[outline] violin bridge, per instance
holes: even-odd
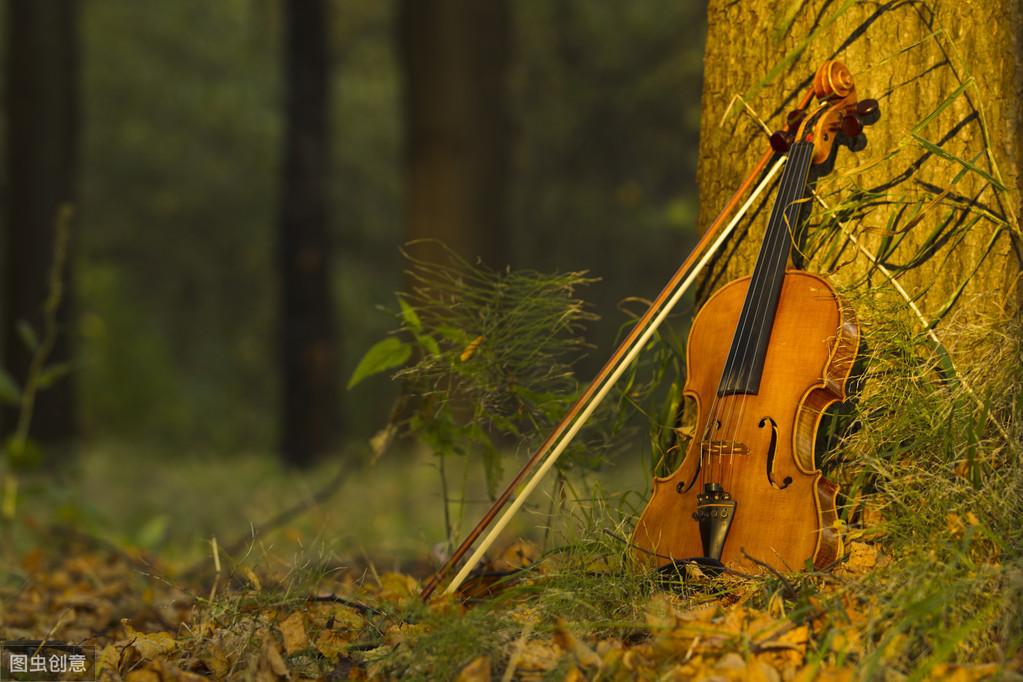
[[[703,456],[747,455],[749,454],[749,447],[743,443],[737,441],[723,440],[705,440],[700,443]]]
[[[735,514],[737,503],[719,483],[705,483],[704,492],[697,495],[697,508],[692,517],[699,523],[701,539],[705,556],[720,561],[721,555],[726,538]]]

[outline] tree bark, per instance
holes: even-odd
[[[3,365],[22,386],[33,354],[18,330],[19,322],[29,324],[38,337],[43,335],[43,306],[49,292],[49,277],[55,253],[56,220],[61,205],[74,203],[79,134],[79,76],[78,3],[74,0],[12,0],[7,6],[7,176],[9,180],[4,257]],[[40,443],[68,445],[76,431],[73,372],[37,393],[29,435]],[[46,365],[69,364],[72,357],[73,318],[71,264],[68,258],[62,273],[64,294],[57,312],[57,338]],[[13,411],[5,409],[4,430],[9,433],[17,417]]]
[[[435,0],[431,2],[403,0],[400,12],[399,39],[405,76],[405,113],[407,160],[407,235],[409,239],[435,238],[466,258],[479,257],[494,268],[507,265],[506,188],[509,159],[509,139],[507,109],[507,79],[510,37],[509,16],[506,0]]]
[[[285,75],[285,126],[283,156],[283,180],[278,241],[278,264],[281,283],[280,354],[282,373],[282,406],[281,451],[287,464],[307,467],[334,445],[340,420],[337,351],[331,290],[330,247],[327,214],[326,185],[328,177],[328,104],[329,62],[327,50],[327,8],[325,0],[305,0],[284,3],[286,18]]]
[[[890,265],[908,265],[932,235],[949,233],[943,222],[951,216],[951,227],[988,212],[960,241],[950,238],[916,266],[899,273],[899,281],[918,301],[926,316],[936,315],[949,304],[977,313],[1019,314],[1019,234],[1023,67],[1021,63],[1021,5],[1013,0],[939,0],[928,3],[895,1],[878,4],[814,0],[802,3],[712,0],[709,4],[699,161],[700,225],[706,227],[768,143],[762,128],[740,112],[744,105],[735,101],[730,117],[724,114],[737,93],[774,129],[779,129],[821,63],[831,58],[844,62],[853,73],[859,98],[875,98],[881,103],[881,121],[866,130],[868,147],[855,155],[842,148],[833,173],[820,182],[819,191],[833,203],[849,198],[854,187],[881,193],[883,199],[854,215],[845,225],[875,254],[886,238],[906,237],[884,260]],[[704,286],[703,295],[733,277],[751,273],[766,221],[766,209],[728,259],[720,259]],[[870,269],[870,262],[849,244],[839,258],[811,257],[807,268],[830,273],[839,283],[854,281]],[[951,157],[968,161],[1006,187],[1004,191]],[[930,121],[918,125],[951,96],[953,101]],[[939,146],[947,158],[926,149],[921,139]],[[968,280],[960,297],[955,296],[959,286]],[[883,277],[876,278],[877,286],[887,286]],[[973,78],[960,95],[952,96]]]

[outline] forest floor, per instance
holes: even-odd
[[[554,556],[534,564],[529,544],[516,544],[487,568],[509,575],[504,586],[492,584],[485,593],[440,597],[426,607],[419,602],[420,579],[403,573],[311,565],[250,568],[244,565],[195,580],[152,556],[102,545],[81,536],[55,535],[47,549],[35,548],[20,559],[21,586],[4,588],[3,628],[10,652],[51,655],[42,642],[72,643],[95,664],[94,672],[65,679],[123,679],[135,682],[204,679],[401,679],[520,680],[561,679],[850,680],[863,677],[863,625],[869,618],[870,603],[844,597],[836,608],[829,586],[876,569],[887,560],[876,545],[854,541],[847,560],[832,571],[794,584],[776,580],[689,576],[686,589],[649,590],[604,563],[578,576]],[[1018,660],[967,665],[936,664],[924,678],[937,680],[1022,679]],[[883,656],[869,679],[901,679],[901,675],[885,673]],[[512,569],[524,562],[530,566],[517,575]]]
[[[177,531],[170,522],[126,507],[139,517],[130,532],[103,537],[80,520],[45,518],[27,502],[15,553],[8,544],[8,570],[0,587],[0,629],[7,671],[14,656],[86,655],[91,670],[60,679],[122,679],[137,682],[204,679],[300,680],[305,679],[435,679],[486,680],[595,679],[800,680],[907,679],[903,634],[873,630],[880,605],[866,592],[849,587],[891,568],[894,559],[882,539],[852,532],[846,558],[826,571],[789,575],[707,577],[697,572],[660,584],[628,567],[620,536],[613,530],[578,539],[569,549],[543,552],[529,540],[514,541],[484,567],[489,578],[472,579],[459,595],[438,597],[425,606],[417,596],[432,567],[425,542],[419,546],[419,559],[372,561],[367,554],[343,561],[322,542],[322,532],[298,518],[244,542],[240,552],[206,539],[200,559],[166,541]],[[1023,658],[1004,649],[1000,657],[954,664],[931,652],[907,678],[944,680],[1023,679]],[[239,482],[282,483],[257,462],[250,471],[231,465]],[[239,492],[209,474],[206,485],[220,486],[225,505]],[[331,506],[362,501],[331,500],[306,516],[324,518]],[[112,476],[100,461],[93,473]],[[58,650],[43,646],[54,642],[71,646]],[[217,502],[197,515],[217,513]],[[178,506],[196,504],[183,496]],[[382,483],[377,495],[389,497]]]

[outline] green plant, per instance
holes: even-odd
[[[54,255],[49,274],[49,291],[43,306],[43,331],[41,340],[27,322],[19,321],[19,333],[32,354],[24,385],[21,389],[7,372],[0,370],[0,399],[18,406],[18,416],[14,432],[5,442],[3,452],[4,475],[0,515],[7,521],[13,519],[16,514],[18,482],[13,470],[16,466],[38,459],[38,448],[29,436],[37,393],[53,384],[71,369],[67,364],[46,365],[58,337],[57,312],[63,297],[62,275],[68,254],[73,207],[65,203],[59,208],[55,224],[55,240]]]

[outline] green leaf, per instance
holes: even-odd
[[[0,368],[0,402],[11,404],[19,404],[21,397],[21,391],[17,384],[7,371]]]
[[[37,388],[41,390],[49,387],[62,377],[70,373],[71,367],[71,363],[62,363],[45,367],[39,374],[37,380]]]
[[[155,549],[161,544],[166,537],[170,524],[171,516],[167,514],[159,514],[146,521],[139,530],[136,535],[136,544],[143,549]]]
[[[373,345],[366,353],[358,364],[349,381],[347,386],[349,390],[366,378],[399,366],[405,363],[411,355],[412,349],[411,345],[395,337],[388,337]]]
[[[18,334],[29,351],[34,353],[39,348],[39,341],[34,329],[26,320],[18,320],[16,325]]]
[[[414,308],[401,297],[399,295],[398,300],[401,309],[402,317],[410,330],[417,334],[422,331],[422,324],[420,319]]]
[[[439,346],[435,339],[429,335],[424,334],[422,335],[417,335],[417,340],[432,356],[439,356],[441,353]]]

